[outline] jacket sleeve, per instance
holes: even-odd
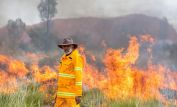
[[[81,55],[80,54],[76,54],[75,56],[75,60],[74,69],[76,77],[75,81],[76,89],[76,96],[82,96],[82,79],[83,65],[83,59]]]

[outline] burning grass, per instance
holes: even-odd
[[[54,99],[51,95],[50,98],[45,96],[45,94],[40,92],[39,89],[39,85],[35,83],[34,83],[27,86],[24,85],[18,90],[14,93],[8,94],[1,93],[0,96],[0,106],[5,107],[51,107],[53,106],[53,102],[52,102]],[[144,101],[137,98],[126,99],[122,100],[115,100],[107,98],[100,90],[96,89],[92,89],[92,90],[85,91],[83,96],[82,98],[81,107],[175,107],[175,106],[172,101],[172,103],[163,103],[155,99]]]
[[[156,99],[151,99],[144,101],[146,100],[141,100],[138,98],[121,99],[111,99],[105,96],[100,90],[96,89],[91,89],[93,90],[85,91],[84,93],[81,105],[81,107],[176,107],[176,105],[172,102],[164,103]]]
[[[102,57],[102,61],[104,66],[104,70],[97,69],[99,68],[91,64],[85,63],[85,69],[83,77],[84,85],[87,90],[85,90],[82,103],[82,106],[89,107],[159,107],[164,106],[171,107],[176,106],[176,102],[177,82],[177,75],[176,71],[172,71],[164,66],[160,65],[153,65],[152,60],[151,48],[154,41],[150,36],[142,36],[142,40],[135,37],[131,37],[130,40],[129,45],[127,49],[107,49],[104,56]],[[56,91],[57,67],[53,67],[45,66],[39,67],[38,61],[32,64],[27,66],[23,61],[16,60],[8,56],[0,55],[0,106],[7,107],[41,107],[45,105],[52,105],[52,101],[54,101],[54,94]],[[141,46],[140,42],[147,42],[151,45],[147,49],[147,51],[149,58],[146,69],[142,69],[138,68],[136,64],[139,57],[139,51]],[[85,52],[84,47],[80,50],[85,58],[89,55],[93,62],[96,61],[96,57],[89,52]],[[169,94],[171,99],[167,98]],[[166,91],[169,90],[169,93]],[[170,93],[174,95],[170,95]],[[172,89],[173,93],[171,91]]]
[[[157,99],[157,100],[166,102],[165,101],[167,100],[160,91],[160,89],[164,89],[166,88],[174,90],[177,90],[177,85],[176,72],[171,71],[165,67],[160,65],[154,65],[149,61],[146,69],[141,69],[136,66],[136,63],[139,56],[139,49],[140,45],[137,38],[136,37],[132,37],[129,43],[129,46],[127,50],[123,49],[108,49],[105,54],[103,58],[103,62],[105,67],[104,71],[99,71],[95,66],[89,65],[87,63],[84,78],[84,82],[90,88],[97,88],[103,92],[108,98],[113,99],[117,99],[122,100],[132,98],[138,98],[141,100]],[[151,52],[149,48],[148,48],[146,53]],[[146,42],[151,42],[148,38]],[[149,53],[149,56],[151,56],[151,53]]]

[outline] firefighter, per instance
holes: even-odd
[[[63,43],[58,45],[58,47],[62,49],[64,51],[64,55],[61,57],[59,66],[58,81],[58,86],[56,99],[54,107],[80,107],[81,98],[82,94],[82,75],[84,63],[82,62],[84,62],[82,57],[79,53],[77,49],[78,45],[79,44],[74,43],[72,39],[70,38],[65,38],[63,41]]]

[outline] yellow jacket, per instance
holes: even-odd
[[[79,54],[78,50],[75,49],[70,55],[65,55],[65,54],[61,57],[59,66],[58,83],[58,88],[57,95],[58,97],[67,98],[72,98],[76,96],[82,96],[82,74],[84,63],[82,56]]]

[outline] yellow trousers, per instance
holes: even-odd
[[[54,107],[80,107],[80,105],[78,104],[76,104],[75,98],[61,98],[57,97],[56,100]]]

